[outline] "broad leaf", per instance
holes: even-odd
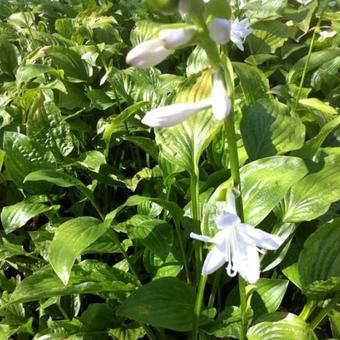
[[[88,293],[95,294],[101,294],[107,292],[128,292],[134,290],[136,282],[131,275],[115,268],[110,267],[104,263],[92,260],[87,260],[73,267],[71,276],[67,286],[64,285],[50,266],[46,267],[36,272],[22,281],[16,288],[12,294],[10,302],[12,303],[36,301],[55,296],[59,296],[77,294],[84,294]]]
[[[292,222],[309,221],[323,215],[328,209],[331,204],[339,199],[340,193],[340,188],[338,185],[340,178],[340,165],[336,163],[332,164],[326,162],[323,166],[321,170],[309,174],[294,185],[284,199],[284,222]]]
[[[142,323],[149,324],[153,326],[166,328],[179,331],[189,331],[192,327],[194,302],[195,302],[195,293],[193,287],[175,278],[161,278],[145,285],[140,288],[125,301],[119,309],[119,314]]]
[[[4,207],[1,213],[1,222],[6,233],[10,233],[19,228],[23,226],[32,218],[46,212],[53,210],[60,206],[48,206],[44,204],[40,203],[34,203],[26,201],[23,201],[16,204],[9,206]]]
[[[299,158],[283,156],[275,156],[262,159],[252,162],[242,167],[240,171],[241,175],[241,182],[245,221],[254,226],[260,223],[282,199],[292,185],[296,183],[307,173],[307,169],[303,161]],[[226,193],[232,182],[229,180],[217,188],[210,200],[211,202],[218,201],[225,201],[226,197]]]
[[[269,279],[261,278],[256,284],[256,289],[252,297],[252,308],[254,312],[255,318],[263,314],[275,312],[280,305],[282,301],[288,286],[289,280],[273,279]]]
[[[56,164],[53,155],[42,146],[24,135],[14,132],[5,132],[4,137],[4,149],[6,152],[6,156],[5,161],[6,169],[9,175],[18,187],[22,187],[31,192],[38,192],[42,190],[46,190],[46,186],[39,184],[32,185],[32,184],[23,183],[26,175],[33,171],[43,168],[55,168]]]
[[[256,104],[246,108],[241,124],[241,130],[244,144],[250,159],[252,160],[277,154],[282,154],[292,150],[301,148],[304,142],[305,136],[305,128],[299,117],[289,114],[288,107],[282,104],[277,101],[265,99],[259,99]]]
[[[175,163],[184,168],[191,174],[197,174],[198,162],[202,153],[216,135],[221,127],[221,122],[215,120],[212,115],[211,111],[206,110],[196,114],[183,122],[173,127],[158,129],[155,131],[156,135],[156,141],[160,148],[161,155],[166,158],[169,162]],[[180,94],[177,99],[177,102],[195,102],[210,96],[211,86],[211,76],[210,72],[205,72],[200,78],[196,84],[189,90]]]
[[[263,316],[257,320],[255,325],[250,328],[247,333],[247,338],[250,340],[273,340],[271,339],[280,340],[294,339],[313,340],[317,340],[316,336],[312,330],[305,322],[294,314],[281,312],[269,314]]]
[[[102,235],[103,235],[109,226],[107,223],[101,223],[99,220],[92,217],[78,217],[68,221],[59,226],[49,247],[49,260],[54,270],[65,285],[68,283],[73,265],[77,257],[82,254],[82,252]]]
[[[340,269],[339,265],[340,257],[339,249],[340,245],[340,220],[339,218],[330,223],[322,226],[308,238],[300,255],[298,263],[298,269],[303,291],[307,295],[313,298],[322,298],[328,295],[334,294],[335,292],[340,291]]]

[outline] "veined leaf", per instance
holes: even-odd
[[[305,136],[305,127],[299,117],[288,114],[288,107],[274,100],[259,99],[256,104],[246,108],[241,124],[241,130],[244,144],[250,159],[253,160],[260,158],[277,154],[282,154],[292,150],[301,148],[304,142]]]
[[[282,23],[277,20],[268,20],[264,21],[260,21],[256,22],[252,25],[252,34],[247,38],[247,42],[253,55],[259,54],[274,53],[279,47],[283,46],[284,42],[288,39],[288,29],[286,25]]]
[[[205,110],[198,113],[181,123],[169,128],[155,129],[156,141],[159,146],[161,155],[166,158],[169,162],[175,163],[184,168],[190,173],[195,175],[197,171],[198,162],[202,153],[216,135],[222,126],[221,122],[214,119],[210,110]],[[180,103],[189,102],[195,102],[209,97],[211,90],[211,76],[210,72],[205,72],[194,86],[189,90],[180,94],[177,98],[176,102]]]
[[[56,168],[55,160],[51,152],[47,151],[44,147],[27,137],[19,133],[6,131],[4,135],[4,149],[6,153],[5,163],[7,172],[17,186],[34,193],[42,190],[46,191],[47,187],[40,184],[31,185],[33,184],[24,183],[25,176],[33,171],[43,168]]]
[[[128,292],[134,290],[136,282],[131,275],[115,268],[112,268],[105,264],[94,260],[86,260],[73,267],[71,276],[67,286],[64,285],[50,266],[46,267],[36,272],[22,281],[16,288],[12,294],[10,302],[13,303],[23,302],[21,303],[40,300],[54,296],[59,296],[77,294],[84,294],[88,293],[95,294],[101,294],[107,292]]]
[[[1,213],[1,222],[6,233],[10,233],[19,228],[23,226],[32,218],[43,213],[53,210],[60,206],[48,206],[44,204],[40,203],[35,203],[24,201],[13,205],[4,207]]]
[[[28,117],[27,128],[27,132],[28,136],[37,142],[44,145],[58,158],[64,157],[71,153],[74,147],[69,125],[65,122],[57,105],[52,101],[39,102],[30,113]]]
[[[281,200],[288,191],[290,187],[299,181],[307,172],[307,168],[302,160],[294,157],[280,156],[275,156],[262,159],[252,162],[240,168],[242,193],[244,209],[245,221],[254,226],[260,223]],[[228,180],[217,188],[215,192],[210,199],[211,202],[218,201],[225,201],[227,189],[231,187],[231,181]]]
[[[281,312],[277,312],[270,314],[266,314],[256,321],[256,324],[249,329],[247,333],[247,338],[250,340],[280,340],[295,339],[314,340],[318,340],[312,329],[301,319],[294,314]]]
[[[312,298],[324,298],[337,292],[340,291],[340,266],[339,268],[340,255],[339,251],[340,247],[340,219],[336,218],[333,222],[322,226],[308,238],[300,255],[298,263],[298,270],[301,281],[302,288],[305,294]]]
[[[240,81],[240,85],[243,91],[245,98],[246,103],[249,105],[256,104],[257,100],[261,98],[268,98],[269,84],[268,80],[265,75],[260,69],[255,66],[242,63],[238,62],[234,62],[233,66],[238,77]]]
[[[280,305],[282,301],[288,286],[289,280],[273,279],[269,279],[261,278],[256,284],[256,290],[253,295],[252,300],[252,308],[254,312],[255,318],[262,315],[267,313],[271,313],[276,311]]]
[[[78,217],[68,221],[59,226],[49,247],[49,261],[54,270],[65,285],[68,283],[71,273],[72,267],[77,257],[89,246],[101,236],[103,235],[110,225],[107,223],[101,223],[98,219],[91,217]]]
[[[340,195],[340,189],[338,185],[340,178],[340,165],[336,163],[332,164],[327,161],[319,171],[309,174],[294,185],[284,199],[284,213],[283,217],[285,222],[292,222],[309,221],[323,215],[329,208],[330,204],[338,200]]]
[[[192,329],[193,314],[193,310],[195,298],[195,293],[193,287],[175,278],[162,278],[149,283],[141,287],[126,300],[119,309],[119,314],[137,321],[158,327],[162,327],[179,331],[188,331]]]

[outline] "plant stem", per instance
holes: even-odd
[[[179,242],[180,250],[182,255],[184,267],[185,270],[187,283],[191,284],[190,274],[188,264],[184,247],[183,239],[181,233],[180,226],[175,220],[175,226],[177,237]]]
[[[314,26],[314,31],[312,36],[311,41],[308,52],[306,61],[304,66],[303,71],[300,82],[298,91],[295,102],[293,107],[293,111],[296,111],[297,106],[301,96],[302,89],[307,71],[310,62],[311,56],[315,41],[316,35],[319,31],[320,26],[324,12],[328,3],[329,2],[325,1],[325,5],[321,11],[320,16],[315,27]]]
[[[197,168],[191,175],[191,180],[190,187],[191,193],[192,215],[194,223],[194,228],[193,228],[196,233],[201,233],[200,226],[200,216],[199,193],[199,171]],[[201,246],[199,242],[194,242],[195,258],[196,281],[197,282],[199,281],[200,277],[201,266],[202,260],[202,250]]]
[[[207,276],[201,276],[200,279],[197,292],[195,304],[194,309],[193,331],[193,334],[192,339],[195,340],[198,338],[199,320],[201,312],[201,307],[202,307],[204,291],[207,280]]]
[[[241,191],[241,182],[239,168],[239,163],[237,147],[236,136],[235,130],[233,113],[230,113],[229,117],[225,121],[225,129],[228,145],[229,156],[231,172],[231,176],[233,180],[234,187],[238,189],[239,193],[236,198],[236,206],[238,215],[242,221],[244,220],[243,205]]]
[[[316,307],[316,305],[317,305],[315,300],[307,300],[307,301],[302,311],[300,312],[299,317],[305,321],[307,320]]]
[[[239,168],[239,163],[236,138],[235,127],[233,116],[232,112],[225,121],[225,129],[227,138],[229,155],[231,174],[233,181],[234,187],[238,188],[239,194],[236,198],[236,207],[238,215],[242,221],[244,220],[243,205],[241,191],[241,182]],[[246,284],[244,280],[239,275],[239,285],[240,303],[242,322],[241,340],[246,340],[246,336],[248,323],[247,316],[247,305],[246,288]]]
[[[215,299],[215,296],[218,288],[218,284],[219,284],[222,271],[218,270],[214,278],[213,284],[211,292],[208,303],[208,308],[209,308],[213,307]]]
[[[314,330],[319,324],[327,315],[331,310],[335,308],[337,304],[340,300],[340,292],[333,297],[326,307],[321,310],[312,321],[310,324],[310,327]]]

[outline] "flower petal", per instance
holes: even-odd
[[[259,229],[246,224],[240,224],[239,229],[246,235],[253,240],[257,247],[264,249],[272,250],[276,250],[277,249],[281,246],[284,241],[281,237],[266,232]]]
[[[131,50],[129,52],[126,57],[126,63],[139,68],[146,68],[157,65],[167,58],[170,55],[175,51],[167,49],[163,46],[161,39],[151,39],[153,40],[148,40],[141,43],[136,46]]]
[[[200,241],[207,242],[213,242],[210,240],[213,240],[209,237],[204,235],[200,235],[192,232],[190,234],[190,238],[192,238]]]
[[[215,18],[209,23],[208,27],[209,31],[209,35],[212,40],[219,44],[225,44],[230,40],[231,24],[229,20],[222,18]]]
[[[214,74],[212,93],[212,108],[213,114],[215,119],[220,120],[227,118],[230,112],[231,108],[231,101],[228,95],[226,90],[221,76],[219,72],[218,72]]]
[[[142,120],[142,123],[151,127],[169,127],[177,124],[183,121],[188,118],[192,115],[198,112],[211,106],[211,99],[210,98],[194,103],[186,103],[174,104],[162,107],[159,107],[148,112],[146,114]]]
[[[225,256],[216,246],[211,249],[206,258],[203,265],[202,271],[202,275],[208,275],[214,272],[222,266],[225,262]]]
[[[234,254],[233,263],[234,270],[236,270],[248,283],[255,284],[260,276],[260,264],[259,255],[256,248],[250,245],[244,245],[243,249],[242,254]]]
[[[221,229],[226,228],[230,226],[239,224],[241,222],[240,218],[236,215],[231,213],[224,213],[216,217],[215,221],[218,228]]]

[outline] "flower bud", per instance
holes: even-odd
[[[214,117],[217,120],[222,120],[228,117],[229,114],[231,110],[231,101],[228,95],[224,85],[223,81],[219,72],[214,75],[212,92],[211,96],[212,102],[212,109]]]
[[[214,41],[219,44],[225,44],[230,40],[231,28],[231,23],[229,20],[221,18],[215,18],[210,22],[208,26],[210,38]]]
[[[211,99],[210,98],[194,103],[186,103],[174,104],[154,109],[146,113],[146,114],[142,120],[142,123],[151,127],[168,127],[173,126],[183,121],[191,116],[196,113],[200,111],[211,107]]]
[[[162,43],[161,39],[151,39],[153,40],[148,40],[136,46],[131,50],[129,52],[126,57],[126,63],[139,68],[147,68],[156,65],[160,63],[175,51],[173,51],[165,48]]]
[[[164,47],[168,49],[175,49],[183,46],[190,42],[194,36],[196,32],[197,31],[193,28],[179,28],[175,29],[165,29],[159,32],[159,38],[162,42]]]

